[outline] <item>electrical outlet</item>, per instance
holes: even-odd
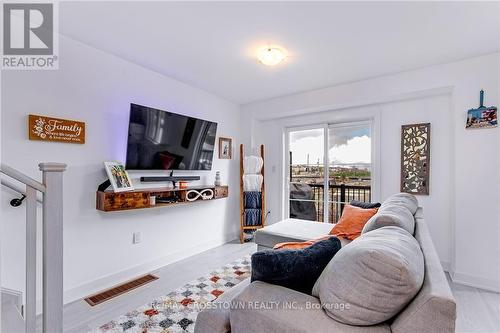
[[[140,232],[134,232],[133,235],[133,244],[137,244],[141,242],[142,240],[142,233]]]

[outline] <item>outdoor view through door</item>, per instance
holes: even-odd
[[[289,173],[288,185],[289,191],[289,217],[294,218],[324,222],[336,223],[340,218],[344,205],[352,200],[356,200],[369,202],[371,198],[371,156],[372,146],[370,122],[355,122],[357,123],[339,124],[310,127],[306,129],[288,129]],[[329,166],[325,173],[325,165]]]

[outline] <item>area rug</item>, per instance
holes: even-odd
[[[207,303],[215,300],[228,290],[250,276],[250,256],[246,256],[209,273],[208,275],[201,277],[166,295],[158,297],[148,304],[125,314],[91,331],[93,333],[116,333],[120,332],[135,333],[193,333],[197,314],[205,307]]]

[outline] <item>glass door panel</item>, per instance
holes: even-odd
[[[325,143],[325,127],[300,130],[289,130],[288,135],[289,161],[289,177],[288,182],[289,204],[289,217],[320,222],[324,222],[324,197],[325,169],[324,165]]]
[[[352,200],[370,202],[371,198],[371,174],[372,166],[371,153],[372,149],[371,124],[368,122],[364,123],[355,123],[334,125],[330,125],[328,129],[328,171],[329,175],[328,182],[328,198],[329,222],[334,223],[338,222],[343,210],[344,205]]]

